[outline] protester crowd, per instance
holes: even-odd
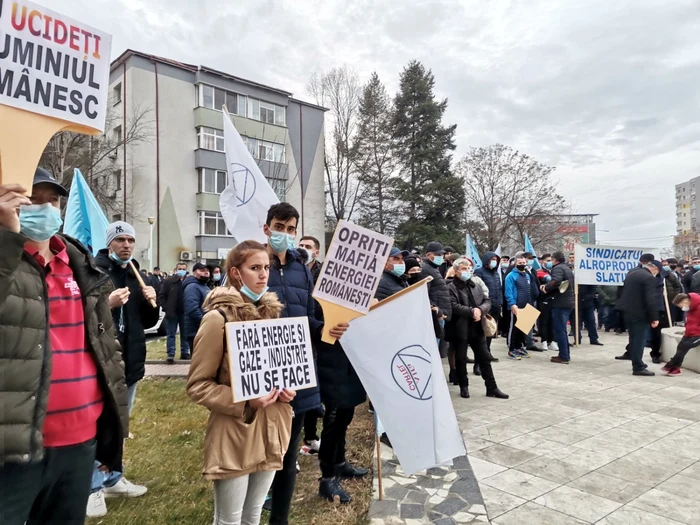
[[[78,242],[60,233],[60,205],[67,192],[46,170],[37,169],[30,193],[16,185],[0,186],[0,321],[3,410],[0,420],[3,429],[0,510],[2,524],[77,522],[107,514],[106,496],[142,497],[148,489],[127,480],[121,458],[139,382],[145,374],[146,343],[144,330],[155,324],[162,308],[167,328],[167,361],[173,363],[180,331],[180,359],[191,360],[186,386],[187,396],[210,411],[205,435],[203,476],[214,483],[215,524],[258,523],[264,506],[273,525],[288,523],[298,468],[298,453],[319,456],[319,495],[329,501],[351,502],[341,480],[366,476],[370,470],[347,461],[346,436],[357,406],[366,401],[365,390],[342,347],[346,322],[330,328],[333,344],[322,341],[325,315],[311,295],[322,266],[319,240],[309,235],[297,239],[298,211],[286,202],[270,207],[263,230],[268,242],[241,241],[229,253],[223,267],[179,263],[169,276],[157,268],[146,274],[132,257],[138,240],[133,226],[121,221],[109,225],[106,233],[107,247],[94,256]],[[463,398],[470,398],[468,364],[473,363],[472,375],[483,377],[486,397],[509,399],[496,383],[492,340],[506,337],[508,359],[522,361],[534,352],[555,351],[551,363],[571,363],[570,336],[578,345],[585,325],[589,344],[602,346],[597,330],[629,332],[628,351],[616,359],[630,359],[635,376],[653,375],[641,359],[646,345],[651,346],[653,362],[660,362],[661,327],[686,320],[686,333],[673,360],[663,368],[668,375],[678,375],[685,354],[700,343],[700,256],[689,263],[671,258],[660,262],[645,253],[622,287],[578,286],[579,325],[575,320],[575,257],[560,251],[536,257],[532,252],[519,252],[511,257],[488,251],[477,262],[434,240],[421,253],[392,246],[374,300],[384,301],[426,278],[436,341],[450,368],[448,379]],[[276,389],[264,397],[234,404],[224,331],[226,322],[308,317],[319,386],[300,390]],[[515,326],[530,305],[542,312],[529,334]]]

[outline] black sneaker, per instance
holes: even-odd
[[[660,364],[662,362],[661,357],[652,357],[652,362],[655,364]]]
[[[319,496],[332,503],[334,502],[337,496],[340,504],[349,504],[352,500],[351,496],[343,489],[338,479],[333,478],[331,479],[321,479],[319,486]]]
[[[654,372],[647,369],[642,369],[644,370],[633,371],[633,375],[636,376],[646,376],[648,377],[655,376]]]
[[[350,463],[346,461],[344,465],[341,467],[340,474],[340,478],[361,478],[365,476],[369,473],[369,470],[365,468],[355,466]]]
[[[181,354],[180,359],[181,360],[191,360],[191,354]]]
[[[167,364],[174,364],[175,362],[174,356],[168,356],[167,359]]]

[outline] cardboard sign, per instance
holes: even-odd
[[[316,386],[317,383],[309,327],[307,317],[292,318],[226,323],[226,331],[233,396],[233,401],[238,402],[263,397],[275,388],[282,389],[299,390]]]
[[[540,311],[528,303],[524,308],[518,310],[517,319],[515,326],[524,333],[527,334],[531,331],[537,320],[540,315]]]
[[[654,249],[592,245],[585,245],[577,244],[574,251],[575,255],[575,265],[574,269],[576,283],[580,285],[595,285],[622,286],[628,272],[638,266],[641,255],[645,253],[651,253],[658,257],[658,251]]]
[[[106,119],[111,48],[111,36],[103,32],[26,0],[2,0],[0,16],[0,104],[59,119],[75,124],[80,127],[103,132]]]
[[[319,300],[323,300],[363,314],[369,312],[370,302],[376,291],[393,243],[392,238],[359,226],[342,219],[338,225],[315,287],[313,297]]]

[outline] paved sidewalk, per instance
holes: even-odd
[[[586,524],[615,525],[700,525],[700,499],[696,496],[700,475],[700,375],[685,370],[677,377],[658,375],[661,365],[652,365],[647,348],[645,360],[657,376],[649,378],[632,376],[630,361],[614,361],[614,356],[622,353],[627,340],[625,335],[600,334],[605,347],[591,347],[585,342],[581,347],[572,349],[572,362],[568,365],[552,364],[548,359],[554,352],[532,353],[532,358],[519,361],[507,360],[504,339],[494,340],[494,354],[502,359],[493,367],[500,388],[512,396],[508,401],[485,398],[483,380],[470,374],[472,399],[462,400],[452,386],[453,401],[464,434],[470,461],[479,484],[492,525],[577,525]]]
[[[145,366],[145,375],[152,377],[186,377],[189,369],[189,364],[168,364],[163,362],[161,363],[147,363]]]

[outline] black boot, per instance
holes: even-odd
[[[470,398],[470,394],[468,388],[469,387],[463,386],[461,387],[460,388],[460,396],[463,398]]]
[[[489,350],[489,360],[492,362],[498,362],[499,360],[499,358],[493,356]]]
[[[500,399],[509,399],[509,395],[501,391],[498,387],[495,387],[491,389],[487,389],[486,397],[492,397]]]
[[[448,382],[453,384],[454,385],[458,385],[457,378],[456,370],[452,369],[451,371],[450,369],[449,375]]]
[[[341,504],[349,504],[352,500],[351,496],[344,490],[340,483],[339,479],[335,478],[325,479],[321,478],[319,486],[319,496],[331,502],[335,501],[336,496]]]
[[[368,469],[356,466],[346,461],[339,469],[339,476],[342,478],[361,478],[365,476],[369,473]]]
[[[477,376],[481,376],[481,372],[480,367],[478,363],[476,363],[475,365],[474,363],[473,374]]]

